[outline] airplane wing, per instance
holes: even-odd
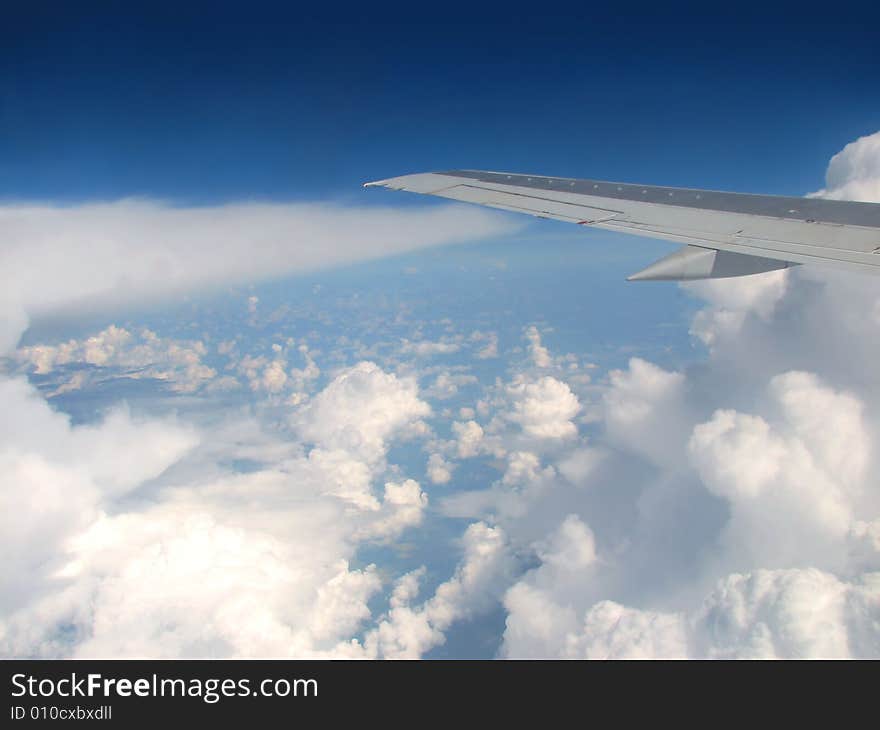
[[[795,264],[823,264],[880,274],[880,205],[861,202],[734,193],[485,171],[457,170],[448,172],[415,174],[367,183],[366,187],[375,186],[426,194],[608,230],[684,243],[685,247],[628,278],[632,280],[676,280],[740,276],[783,268]]]

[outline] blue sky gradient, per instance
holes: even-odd
[[[149,9],[94,3],[38,3],[5,8],[0,40],[0,197],[63,200],[148,196],[195,203],[245,198],[337,197],[374,200],[357,188],[362,181],[415,171],[469,167],[796,195],[818,186],[827,159],[845,143],[878,127],[876,18],[867,4],[817,13],[797,4],[742,4],[723,9],[706,3],[615,6],[554,5],[528,14],[505,4],[447,4],[442,9],[408,3],[354,8],[341,5],[313,11],[282,3],[151,3]]]

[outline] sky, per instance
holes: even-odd
[[[5,10],[0,59],[4,82],[2,90],[0,194],[6,198],[103,199],[137,195],[203,202],[236,199],[286,199],[291,196],[359,198],[358,183],[414,171],[457,168],[543,170],[551,174],[711,188],[801,194],[823,176],[825,161],[847,142],[874,131],[877,45],[865,6],[838,13],[808,14],[796,4],[738,4],[727,9],[694,3],[634,6],[628,10],[563,3],[537,13],[498,11],[498,5],[449,3],[442,12],[409,3],[319,10],[256,2],[245,11],[239,3],[151,3],[149,8],[114,8],[112,3],[19,5]]]
[[[875,379],[880,303],[873,277],[800,267],[740,279],[689,284],[625,282],[625,277],[672,250],[670,245],[361,186],[366,181],[419,171],[473,168],[751,192],[880,201],[880,66],[871,10],[854,5],[816,17],[792,4],[721,9],[695,4],[619,8],[558,5],[531,15],[508,6],[400,5],[303,11],[285,4],[156,4],[144,9],[97,3],[41,3],[5,10],[0,43],[0,407],[0,655],[67,657],[876,657],[880,655],[880,498],[876,477],[880,395]]]

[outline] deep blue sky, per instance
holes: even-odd
[[[117,3],[30,3],[3,8],[0,48],[0,198],[74,200],[145,195],[190,202],[253,198],[340,197],[387,204],[388,197],[358,190],[361,181],[421,170],[475,167],[797,195],[820,185],[828,158],[845,143],[880,128],[880,61],[876,11],[850,4],[809,10],[804,3],[713,8],[714,3],[682,4],[539,4],[524,12],[513,4],[326,4],[326,11],[303,10],[297,3],[152,3],[140,9]]]

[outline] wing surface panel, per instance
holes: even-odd
[[[818,263],[880,274],[880,205],[860,202],[758,195],[528,175],[482,171],[460,170],[447,172],[409,175],[366,184],[420,193],[628,234],[671,240],[688,245],[791,263]]]

